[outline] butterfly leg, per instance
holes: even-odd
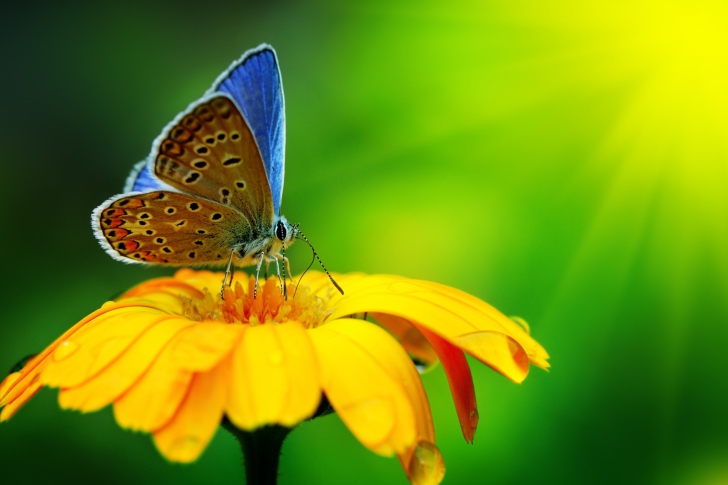
[[[265,254],[266,253],[262,252],[260,254],[259,260],[256,267],[256,273],[254,289],[254,299],[258,298],[257,297],[257,292],[259,281],[259,274],[264,260]]]
[[[232,286],[233,277],[234,273],[234,267],[232,264],[233,255],[235,251],[234,248],[230,254],[220,292],[221,297],[224,301],[224,290],[229,276],[229,286]]]
[[[281,279],[281,275],[279,262],[277,258],[274,259],[276,266],[276,271],[279,281],[279,285],[282,292],[282,287],[283,283]]]

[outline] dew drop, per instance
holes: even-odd
[[[479,414],[477,410],[478,409],[473,409],[470,413],[469,417],[470,425],[473,430],[476,429],[479,421]]]
[[[445,467],[443,458],[440,452],[434,444],[428,441],[422,440],[417,445],[409,465],[409,471],[408,475],[411,482],[419,484],[439,484],[444,476],[445,472]]]
[[[70,341],[62,341],[56,348],[53,354],[53,359],[58,362],[64,360],[74,354],[78,349],[79,345],[74,342]]]

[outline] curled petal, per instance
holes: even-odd
[[[419,329],[410,322],[405,319],[384,313],[375,313],[371,315],[379,324],[385,328],[397,339],[408,354],[428,366],[434,366],[438,360],[438,356],[431,344]]]
[[[525,378],[527,371],[521,363],[520,358],[522,352],[536,365],[547,366],[545,350],[516,323],[483,301],[459,291],[431,283],[386,276],[357,277],[352,283],[346,278],[347,287],[352,287],[353,291],[339,298],[335,304],[336,310],[328,319],[332,320],[340,317],[367,311],[395,315],[411,321],[419,327],[428,329],[455,344],[516,382],[520,382]],[[493,352],[469,341],[469,336],[480,332],[497,333],[509,338],[491,339],[490,343],[501,348]]]
[[[441,363],[446,374],[464,438],[468,442],[472,444],[479,418],[475,393],[471,372],[465,356],[462,350],[428,330],[422,329],[423,333],[431,343],[440,359]]]

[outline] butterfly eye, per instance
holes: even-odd
[[[286,227],[285,226],[282,221],[278,221],[275,232],[278,239],[282,241],[285,241],[287,233]]]

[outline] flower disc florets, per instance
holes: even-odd
[[[250,276],[244,288],[238,280],[233,287],[224,287],[224,299],[217,293],[213,296],[208,289],[204,289],[204,295],[201,299],[193,297],[186,300],[184,308],[184,316],[193,321],[207,321],[224,322],[232,324],[245,324],[253,326],[263,324],[279,324],[294,320],[311,329],[317,327],[331,311],[326,311],[327,300],[319,295],[312,294],[308,286],[303,286],[286,297],[281,289],[278,278],[272,277],[265,281],[260,280],[256,293],[254,276]]]

